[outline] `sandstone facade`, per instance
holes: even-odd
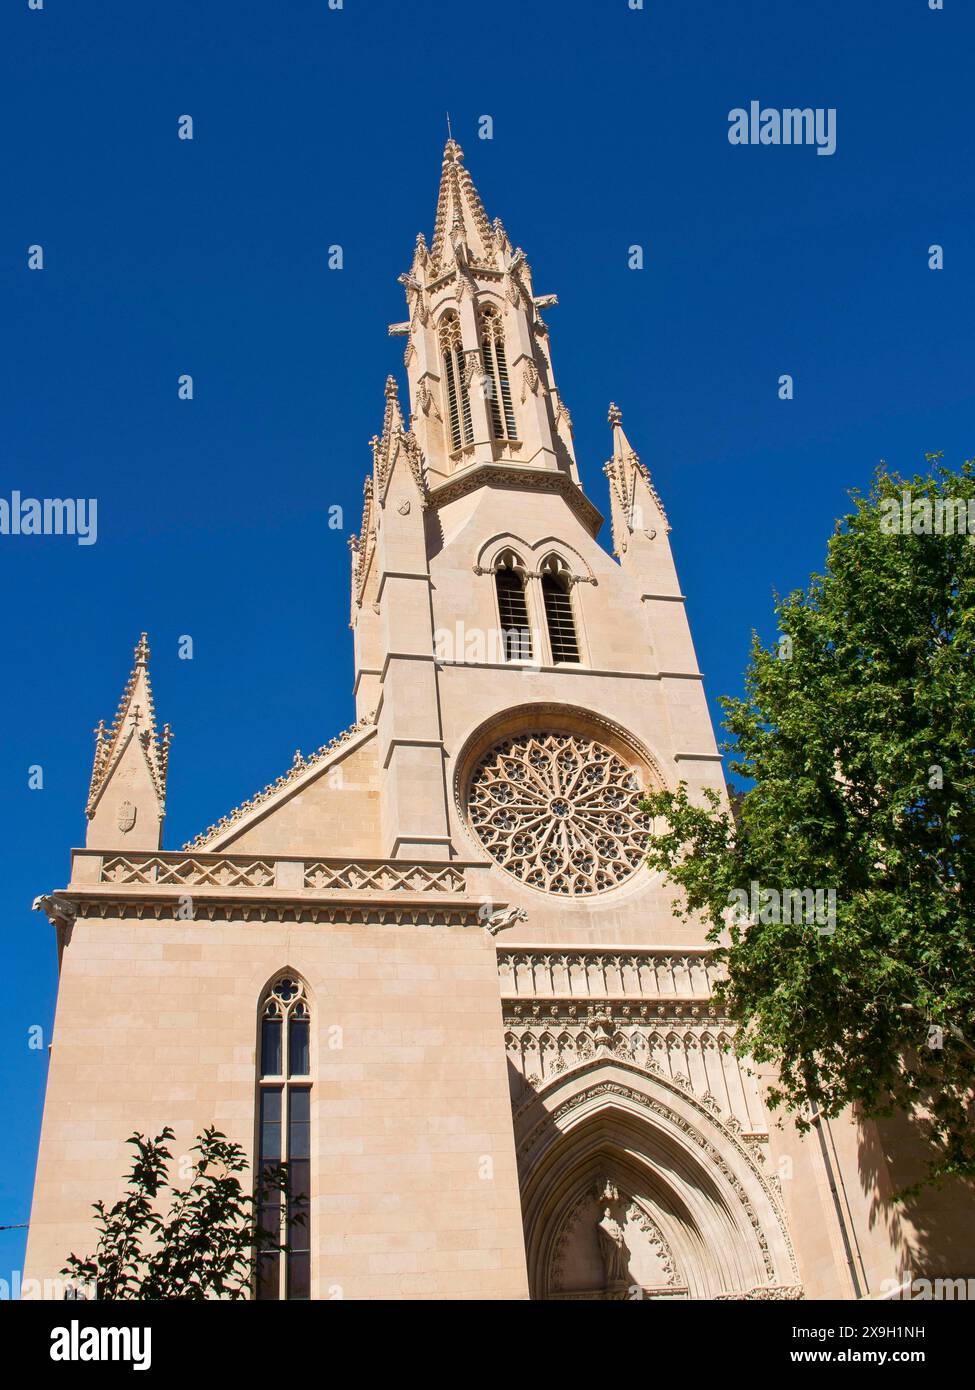
[[[654,784],[726,791],[659,495],[611,407],[612,456],[607,466],[613,556],[596,541],[603,518],[580,487],[569,414],[556,385],[548,329],[525,255],[485,213],[456,143],[446,147],[432,244],[419,237],[405,286],[409,317],[389,330],[405,339],[408,421],[391,377],[351,562],[357,723],[181,850],[161,850],[169,731],[157,732],[143,637],[113,727],[98,732],[85,847],[74,852],[68,887],[43,902],[58,934],[61,976],[26,1273],[43,1280],[91,1245],[90,1203],[117,1191],[129,1132],[175,1126],[178,1149],[213,1122],[251,1149],[283,1144],[308,1169],[310,1247],[304,1266],[271,1270],[263,1294],[316,1298],[766,1298],[871,1296],[904,1272],[957,1272],[974,1242],[930,1206],[915,1219],[890,1207],[891,1148],[874,1127],[819,1123],[805,1139],[768,1123],[761,1078],[734,1054],[734,1029],[712,1003],[713,966],[703,932],[674,919],[671,890],[643,866],[640,790]],[[263,1029],[299,1049],[288,1076],[287,1045],[268,1061]]]

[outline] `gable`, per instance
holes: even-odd
[[[381,857],[379,826],[379,772],[377,764],[375,728],[371,726],[362,740],[334,751],[333,755],[305,769],[258,805],[248,810],[203,846],[209,853],[223,850],[266,856],[314,856],[372,858]]]

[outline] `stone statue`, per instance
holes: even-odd
[[[630,1252],[625,1240],[624,1226],[616,1216],[614,1209],[618,1209],[620,1198],[618,1188],[607,1180],[597,1188],[597,1199],[602,1213],[596,1227],[600,1254],[602,1259],[607,1287],[612,1288],[629,1282],[629,1262]]]

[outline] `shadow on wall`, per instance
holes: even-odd
[[[961,1180],[949,1180],[939,1187],[928,1185],[915,1196],[901,1202],[896,1195],[921,1179],[932,1156],[932,1145],[921,1120],[901,1114],[879,1120],[861,1121],[858,1157],[861,1190],[869,1199],[869,1222],[871,1231],[884,1231],[896,1253],[898,1275],[904,1280],[912,1278],[975,1278],[975,1185]]]

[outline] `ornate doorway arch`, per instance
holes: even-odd
[[[663,1076],[617,1059],[598,1059],[560,1075],[539,1090],[529,1092],[514,1114],[531,1295],[538,1299],[749,1298],[801,1298],[792,1249],[776,1188],[746,1144],[699,1100]]]

